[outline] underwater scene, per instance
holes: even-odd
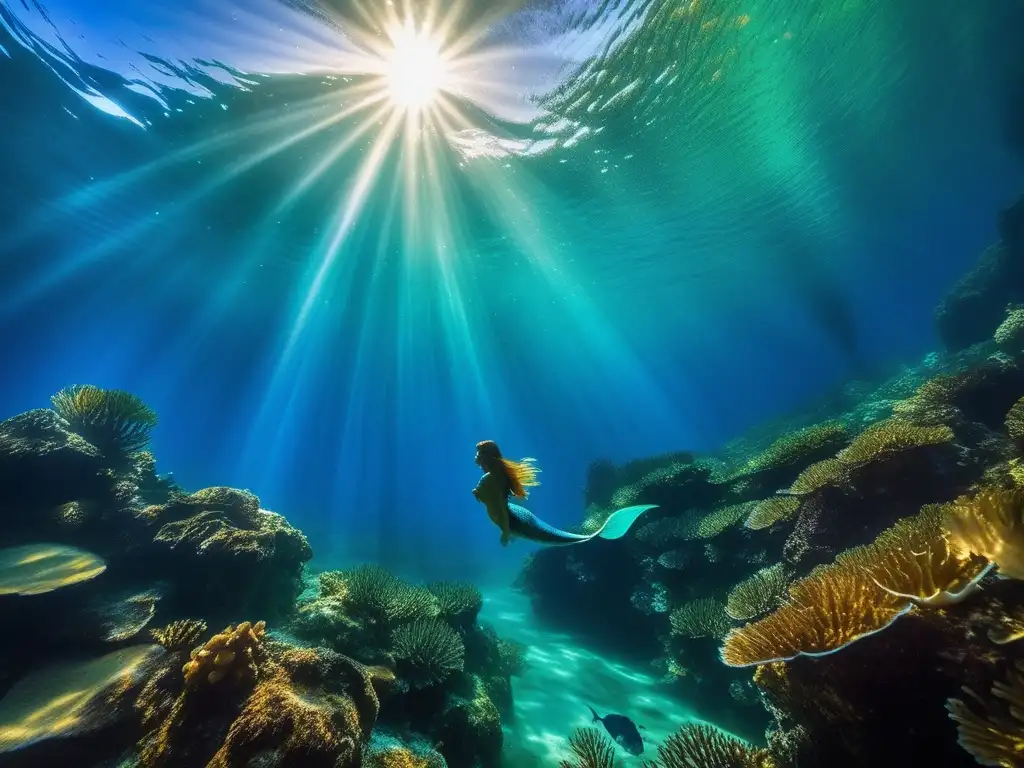
[[[0,768],[783,768],[1024,766],[1024,3],[1017,0],[141,0],[0,0]]]

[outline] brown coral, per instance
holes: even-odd
[[[978,715],[969,708],[962,699],[951,698],[946,702],[950,718],[958,724],[959,744],[981,764],[1011,768],[1019,766],[1024,758],[1024,662],[1016,661],[1016,671],[1011,671],[1006,682],[996,682],[992,688],[993,698],[1002,700],[1007,705],[1001,705],[991,700],[987,702],[967,687],[962,690],[980,703],[985,711],[985,715]]]
[[[837,458],[829,458],[811,465],[804,470],[796,479],[789,490],[790,494],[803,495],[813,493],[826,486],[833,485],[840,485],[849,478],[849,467],[842,461]]]
[[[804,428],[780,437],[766,449],[749,460],[743,470],[746,474],[793,465],[824,449],[829,452],[835,451],[846,439],[846,427],[840,422],[830,421]]]
[[[236,626],[229,626],[206,642],[202,647],[194,650],[190,660],[183,667],[186,685],[215,684],[226,678],[236,681],[255,680],[259,673],[259,665],[262,655],[261,641],[265,633],[265,623],[261,620],[255,624],[243,622]]]

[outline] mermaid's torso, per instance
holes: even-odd
[[[576,534],[561,530],[542,521],[527,509],[508,501],[508,489],[500,476],[487,472],[481,479],[477,487],[479,501],[483,503],[492,522],[500,527],[503,508],[508,510],[509,531],[515,537],[545,544],[572,544],[587,540],[592,536]]]

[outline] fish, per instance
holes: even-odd
[[[588,705],[593,717],[593,722],[601,722],[608,733],[617,744],[633,756],[640,756],[644,750],[643,739],[639,731],[644,726],[638,726],[628,717],[618,714],[608,714],[602,718],[593,708]]]

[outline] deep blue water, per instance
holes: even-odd
[[[482,20],[470,93],[452,96],[469,131],[426,130],[418,163],[402,130],[372,173],[365,173],[388,118],[373,120],[348,153],[328,162],[331,152],[358,131],[363,114],[338,121],[254,163],[260,153],[350,105],[362,75],[341,73],[347,18],[333,5],[334,24],[282,4],[59,2],[1,2],[0,173],[0,416],[46,405],[50,394],[73,382],[121,388],[140,394],[162,417],[153,442],[159,466],[189,488],[225,484],[249,488],[309,534],[318,558],[376,560],[427,576],[507,577],[523,557],[521,543],[502,551],[496,531],[472,499],[474,443],[495,438],[510,457],[535,456],[544,472],[529,506],[558,525],[578,520],[587,465],[599,456],[619,461],[670,450],[712,450],[745,429],[797,407],[849,379],[919,359],[936,347],[931,316],[943,294],[995,237],[995,213],[1021,191],[1021,156],[1004,140],[1024,69],[1018,49],[1024,9],[1012,0],[894,9],[867,2],[619,2],[596,7],[575,0],[511,4]],[[482,132],[516,142],[512,155],[471,157],[464,148]],[[318,163],[323,168],[299,196],[290,194]],[[560,118],[574,125],[559,135],[547,129]],[[463,18],[450,27],[455,39],[471,24]]]

